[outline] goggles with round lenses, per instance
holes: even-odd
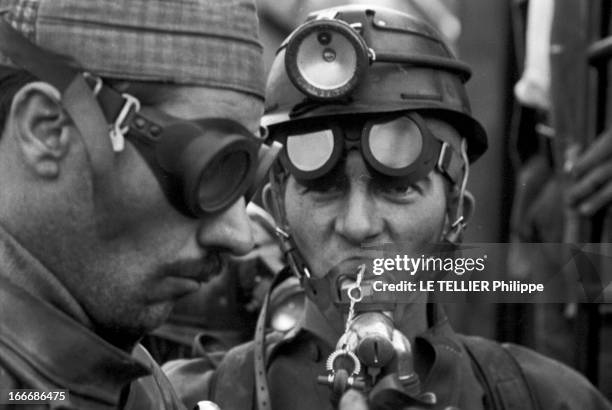
[[[354,147],[359,147],[366,162],[372,169],[381,174],[400,179],[408,183],[414,183],[423,178],[436,168],[455,184],[459,182],[462,174],[463,162],[460,155],[453,150],[448,144],[437,139],[432,135],[421,116],[415,112],[408,112],[400,115],[357,121],[353,119],[346,119],[342,121],[326,121],[312,128],[286,129],[279,138],[284,144],[281,160],[286,168],[297,180],[312,180],[328,174],[338,163],[344,152]]]
[[[158,180],[169,201],[178,209],[187,215],[194,216],[221,211],[233,203],[241,196],[245,196],[248,201],[263,183],[269,169],[281,148],[280,144],[269,146],[261,143],[262,139],[258,138],[240,124],[232,120],[220,118],[206,118],[194,120],[181,120],[170,116],[157,110],[144,109],[134,114],[127,136],[135,145],[147,162]]]
[[[220,118],[207,118],[192,120],[183,120],[151,108],[141,108],[138,100],[129,94],[120,93],[103,82],[100,77],[83,71],[64,57],[43,49],[32,43],[11,27],[9,23],[0,18],[0,51],[14,63],[35,76],[53,85],[62,93],[62,103],[85,137],[87,143],[95,148],[104,144],[103,137],[110,138],[113,151],[123,151],[125,137],[132,141],[152,170],[170,203],[181,212],[192,217],[220,211],[227,208],[242,196],[250,197],[264,180],[268,170],[281,149],[280,144],[268,146],[237,122]],[[98,164],[102,163],[106,166],[113,161],[98,159]],[[94,155],[95,149],[91,149],[90,155]]]

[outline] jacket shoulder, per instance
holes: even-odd
[[[137,345],[131,355],[151,370],[151,374],[139,378],[131,382],[129,394],[123,408],[125,410],[154,409],[177,410],[182,409],[182,403],[176,394],[171,384],[162,370],[149,353],[142,345]]]
[[[13,374],[4,366],[0,362],[0,384],[3,390],[7,390],[23,388],[22,384],[17,377]]]
[[[194,407],[199,400],[212,400],[222,408],[238,408],[226,406],[229,399],[242,397],[251,398],[253,390],[253,342],[249,342],[233,348],[227,352],[221,362],[217,365],[209,358],[205,356],[200,358],[175,360],[166,363],[162,367],[180,399],[188,409]]]
[[[542,355],[530,349],[513,344],[503,344],[504,348],[508,350],[517,361],[529,385],[541,408],[558,409],[574,408],[587,410],[592,409],[612,409],[612,406],[603,396],[584,376],[575,370],[557,361]]]

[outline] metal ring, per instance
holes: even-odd
[[[356,303],[360,302],[363,298],[363,293],[361,287],[356,284],[354,284],[349,287],[347,291],[348,296],[350,300]],[[358,296],[355,296],[351,293],[355,290],[358,291]]]
[[[96,98],[102,88],[103,84],[103,83],[102,79],[98,76],[92,74],[88,72],[83,72],[82,74],[84,78],[88,80],[92,80],[94,82],[94,86],[92,92]]]
[[[353,361],[354,367],[351,374],[357,376],[361,371],[361,364],[358,358],[355,353],[349,350],[337,350],[332,352],[328,358],[326,362],[326,370],[330,372],[336,372],[333,366],[336,359],[342,356],[346,356],[350,357]]]

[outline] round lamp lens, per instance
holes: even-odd
[[[342,87],[349,83],[355,75],[357,68],[358,56],[353,43],[340,33],[333,33],[326,31],[318,33],[314,32],[304,38],[297,54],[297,68],[303,79],[313,87],[323,90],[331,90]]]

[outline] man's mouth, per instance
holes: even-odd
[[[225,258],[220,254],[216,252],[213,252],[208,254],[202,259],[182,261],[172,264],[170,276],[185,278],[200,282],[207,282],[211,279],[219,275],[225,269],[227,262]]]
[[[349,280],[356,281],[357,277],[362,265],[366,268],[363,273],[363,279],[368,279],[373,277],[372,270],[372,259],[364,258],[358,257],[360,258],[349,258],[337,264],[328,271],[327,276],[334,280]]]

